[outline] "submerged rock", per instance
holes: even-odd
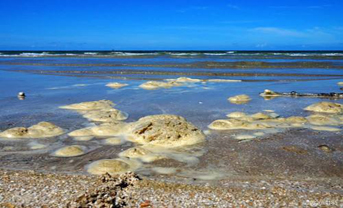
[[[6,130],[0,133],[0,137],[11,138],[15,139],[24,138],[39,138],[52,137],[60,135],[64,133],[63,129],[49,122],[41,122],[28,128],[22,127],[17,127]]]
[[[326,102],[320,102],[311,105],[305,108],[305,110],[310,111],[318,112],[329,113],[343,113],[343,105],[338,103]]]
[[[79,156],[85,154],[84,149],[85,148],[79,145],[70,145],[72,146],[67,146],[59,149],[55,151],[53,155],[59,157],[70,157]]]
[[[106,84],[106,86],[111,88],[118,89],[123,87],[128,86],[128,84],[115,82],[110,83]]]
[[[251,99],[248,95],[242,94],[243,95],[239,95],[228,98],[229,101],[234,104],[244,104],[248,103]]]
[[[150,116],[147,116],[140,119],[136,122],[131,123],[130,126],[129,135],[128,139],[134,142],[142,144],[147,144],[160,146],[171,147],[190,145],[198,143],[205,141],[205,137],[202,131],[192,124],[187,121],[183,117],[174,115],[154,115]]]

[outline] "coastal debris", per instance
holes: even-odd
[[[17,96],[19,100],[24,100],[26,96],[27,95],[23,92],[19,92]]]
[[[70,157],[79,156],[85,154],[84,149],[86,149],[82,146],[78,145],[71,145],[59,149],[54,152],[53,155],[59,157]]]
[[[243,95],[239,95],[228,98],[229,101],[234,104],[244,104],[248,103],[251,99],[248,95],[242,94]]]
[[[289,97],[313,97],[324,98],[339,99],[343,99],[343,93],[337,93],[333,92],[327,93],[299,93],[295,91],[292,91],[288,93],[279,92],[275,92],[267,89],[262,93],[259,95],[267,99],[270,99],[274,97],[278,97],[282,96]]]
[[[336,151],[334,149],[326,145],[319,145],[318,148],[324,152],[329,153],[333,153],[331,152]]]
[[[312,111],[322,113],[343,113],[343,105],[338,103],[328,102],[320,102],[311,105],[305,108],[305,110],[310,111]]]
[[[128,139],[134,142],[141,144],[147,144],[159,146],[170,147],[174,147],[181,146],[190,145],[198,143],[205,141],[205,136],[202,131],[182,117],[174,115],[160,114],[162,115],[156,115],[148,116],[141,118],[137,121],[130,124]]]
[[[41,138],[52,137],[60,135],[64,133],[63,129],[49,122],[41,122],[28,128],[24,127],[17,127],[6,130],[0,133],[0,137],[10,138],[11,139],[32,138]]]
[[[141,180],[139,176],[131,172],[126,172],[128,173],[123,174],[118,177],[114,177],[107,173],[102,176],[101,181],[101,185],[95,189],[89,190],[85,193],[79,196],[75,201],[70,202],[65,206],[68,208],[91,207],[100,207],[104,208],[117,207],[125,207],[130,199],[129,195],[130,191],[134,186],[137,182]]]
[[[128,84],[116,82],[114,82],[106,84],[106,86],[111,88],[118,89],[123,87],[128,86]]]

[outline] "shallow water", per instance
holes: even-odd
[[[0,159],[1,167],[15,169],[32,169],[46,171],[59,171],[86,174],[85,167],[95,160],[118,158],[119,153],[135,145],[131,142],[119,142],[117,146],[104,143],[105,138],[96,138],[86,141],[78,141],[67,135],[68,132],[97,124],[86,119],[77,112],[58,108],[61,106],[88,101],[108,99],[114,102],[116,108],[129,114],[128,122],[133,122],[144,116],[158,114],[173,114],[182,116],[206,133],[206,142],[187,149],[164,153],[167,158],[144,164],[136,171],[141,174],[152,177],[166,176],[178,179],[183,178],[206,180],[214,180],[229,177],[268,177],[305,178],[343,178],[343,155],[342,126],[334,126],[341,130],[337,132],[320,131],[303,128],[287,128],[280,131],[271,131],[263,135],[263,131],[233,130],[215,131],[206,127],[214,120],[225,119],[228,113],[239,111],[251,114],[271,109],[282,117],[297,116],[307,117],[313,113],[302,110],[307,106],[322,101],[331,101],[343,104],[343,100],[334,100],[314,98],[306,98],[278,97],[267,101],[258,94],[266,89],[281,92],[289,92],[294,91],[306,93],[342,92],[336,82],[343,81],[342,69],[329,66],[342,64],[343,56],[307,56],[305,60],[300,54],[293,59],[288,55],[264,55],[211,56],[196,57],[168,55],[148,57],[88,57],[91,55],[70,58],[62,57],[0,57],[0,131],[19,126],[28,127],[42,121],[49,121],[64,129],[66,134],[53,138],[42,139],[0,140]],[[262,60],[270,62],[329,62],[328,68],[308,68],[304,67],[294,68],[258,68],[240,69],[224,68],[170,67],[170,63],[175,64],[192,63],[204,61],[220,62],[237,61],[253,61]],[[209,82],[187,83],[181,86],[154,90],[143,90],[138,86],[149,80],[160,80],[180,77],[181,76],[203,79],[235,79],[243,82]],[[52,154],[59,148],[72,144],[85,146],[86,154],[80,156],[66,158],[56,157]],[[228,98],[240,94],[247,94],[252,100],[246,104],[239,105],[228,102]],[[110,82],[121,82],[129,85],[119,89],[114,89],[104,86]],[[326,145],[335,150],[329,153],[320,150],[319,145]],[[17,99],[17,93],[21,91],[25,92],[27,96],[24,100]],[[246,140],[237,139],[254,133],[260,136]],[[137,66],[105,66],[109,64],[125,64]],[[159,66],[144,66],[155,64]]]

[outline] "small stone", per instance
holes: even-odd
[[[319,145],[318,148],[327,153],[330,153],[334,151],[335,150],[326,145]]]

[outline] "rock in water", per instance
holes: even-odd
[[[202,131],[182,117],[174,115],[153,115],[151,116],[147,116],[140,119],[136,122],[131,123],[128,134],[128,139],[134,142],[142,144],[147,144],[168,147],[175,147],[180,146],[191,145],[205,141],[205,136]]]
[[[239,95],[228,98],[229,101],[234,104],[244,104],[248,103],[251,99],[248,95],[242,94],[243,95]]]
[[[343,105],[338,103],[326,102],[318,102],[320,103],[313,104],[305,108],[305,110],[310,111],[318,112],[329,113],[343,113]]]

